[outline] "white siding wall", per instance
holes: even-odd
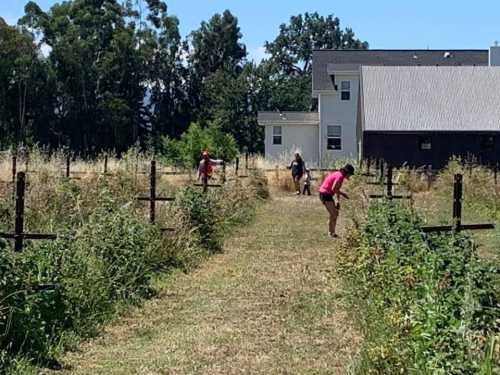
[[[282,145],[273,145],[273,126],[269,125],[265,125],[265,153],[266,159],[277,161],[287,161],[297,151],[301,154],[306,163],[317,165],[318,161],[318,126],[312,125],[282,125]]]
[[[358,151],[356,131],[358,110],[359,86],[359,75],[336,75],[336,83],[339,89],[338,91],[327,92],[319,94],[320,127],[321,125],[320,136],[320,156],[322,161],[322,165],[326,166],[332,160],[347,158],[357,158]],[[336,125],[342,127],[342,150],[327,150],[327,125]],[[341,81],[350,80],[351,92],[350,101],[341,101]]]

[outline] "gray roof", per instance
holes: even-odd
[[[500,67],[385,67],[363,66],[361,80],[363,119],[363,130],[371,131],[500,131]]]
[[[319,112],[258,112],[258,123],[263,126],[268,125],[319,125]]]
[[[313,91],[329,90],[333,90],[333,86],[327,70],[332,70],[335,66],[340,64],[340,70],[344,70],[347,65],[358,70],[361,65],[394,66],[431,66],[440,65],[444,66],[457,65],[471,66],[476,65],[488,65],[488,50],[315,50],[313,53]]]

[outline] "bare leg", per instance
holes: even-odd
[[[336,233],[336,226],[338,215],[338,210],[335,206],[334,202],[328,201],[323,203],[329,213],[329,231],[331,235],[337,234]]]
[[[294,183],[295,189],[298,195],[299,193],[300,195],[300,178],[298,177],[294,177]]]

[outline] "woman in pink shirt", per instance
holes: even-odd
[[[336,230],[336,225],[340,207],[340,195],[347,199],[350,199],[345,193],[340,190],[344,179],[347,179],[354,174],[354,167],[348,163],[347,165],[339,170],[329,174],[324,180],[319,189],[319,193],[320,199],[326,208],[329,214],[329,236],[334,238],[337,237]]]

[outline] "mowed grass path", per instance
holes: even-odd
[[[346,374],[359,345],[359,338],[352,328],[349,318],[341,309],[335,279],[335,242],[326,236],[326,213],[315,195],[309,198],[286,196],[280,196],[259,208],[255,222],[247,228],[243,228],[225,242],[225,252],[209,259],[197,270],[189,274],[177,273],[162,283],[159,296],[107,328],[101,337],[82,346],[81,351],[68,354],[64,359],[65,369],[63,373],[82,374]]]

